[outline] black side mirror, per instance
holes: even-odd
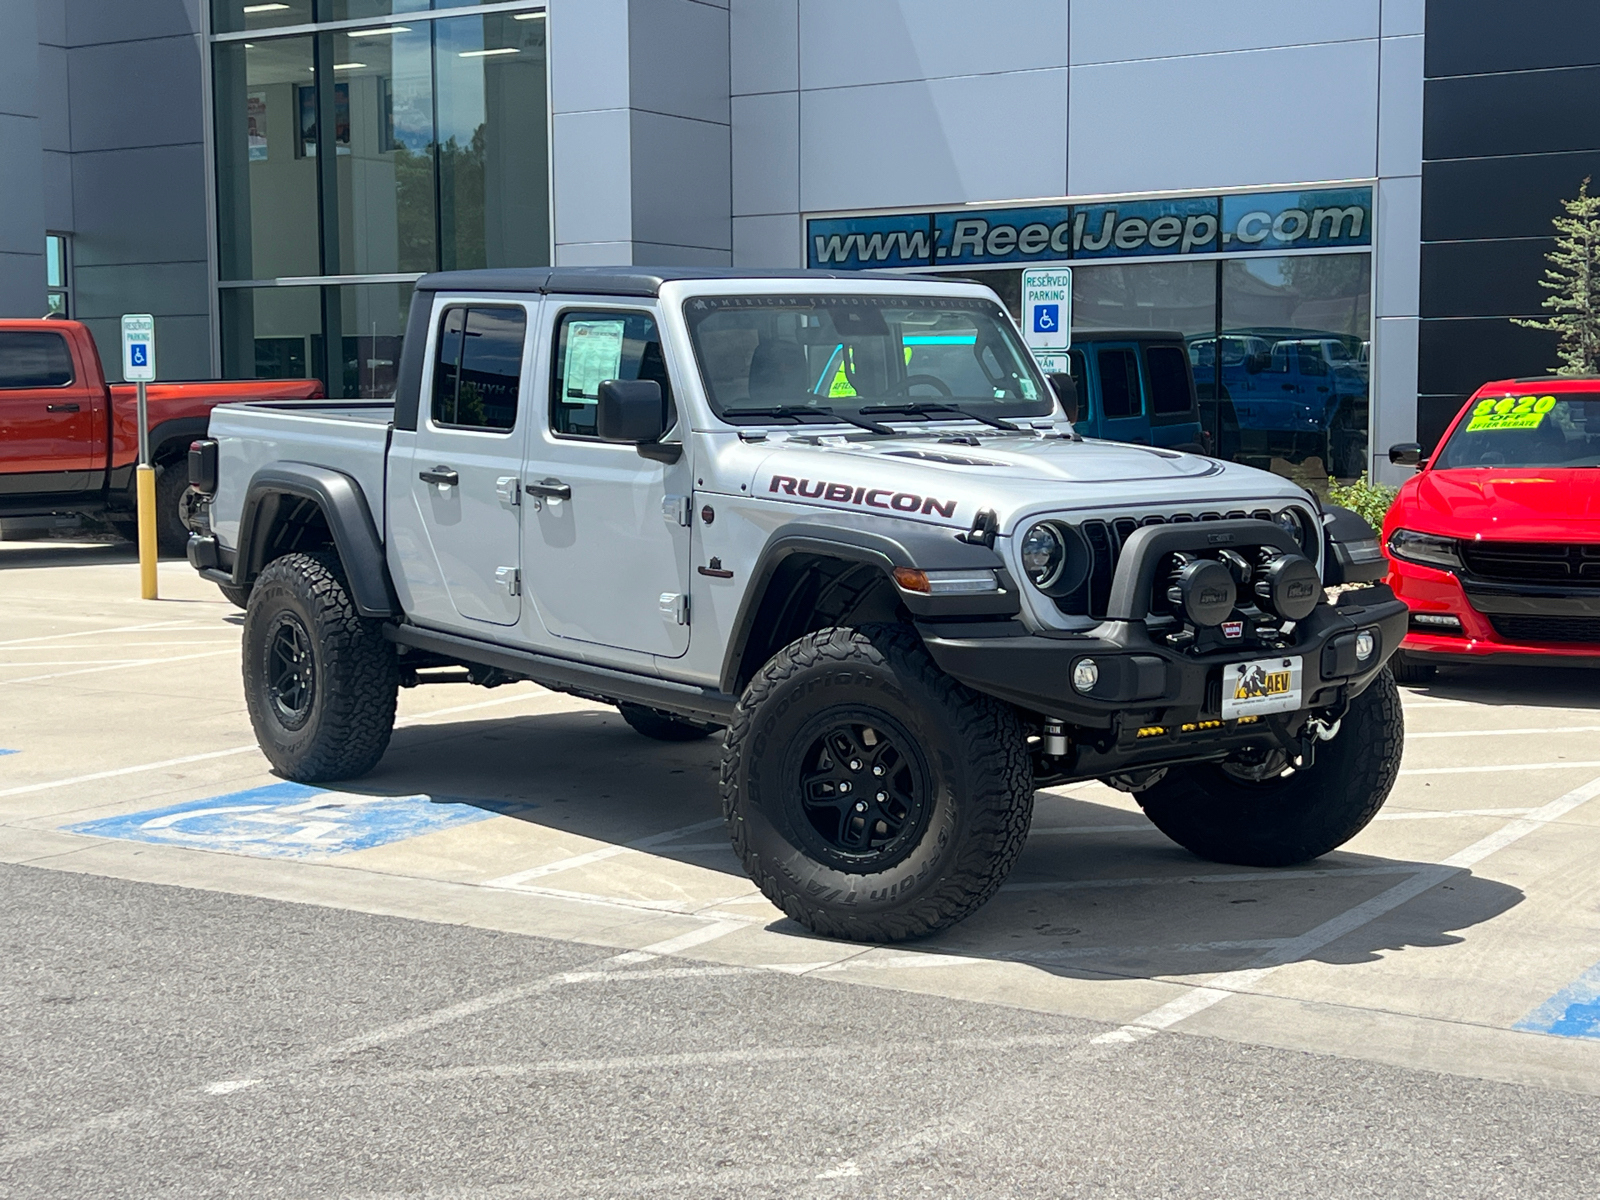
[[[665,431],[662,392],[659,384],[652,380],[605,380],[599,384],[596,417],[596,434],[603,440],[638,444],[658,441]]]
[[[1420,466],[1422,459],[1422,448],[1420,444],[1414,442],[1395,444],[1390,447],[1388,453],[1389,460],[1393,465]]]
[[[1079,418],[1079,400],[1076,381],[1070,373],[1050,373],[1047,378],[1069,421],[1076,423]]]

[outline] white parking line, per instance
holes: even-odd
[[[1439,863],[1421,869],[1409,879],[1327,921],[1264,955],[1257,965],[1222,974],[1093,1041],[1099,1044],[1130,1043],[1169,1027],[1237,993],[1250,991],[1267,975],[1281,967],[1300,960],[1404,904],[1521,839],[1545,827],[1600,794],[1599,777],[1534,810]]]
[[[1422,732],[1407,732],[1405,736],[1407,741],[1426,739],[1520,735],[1566,734],[1600,732],[1600,726],[1564,726],[1548,728],[1524,728]]]
[[[1573,760],[1567,761],[1469,766],[1402,769],[1398,775],[1403,776],[1466,774],[1582,768],[1600,768],[1600,760]]]
[[[1252,882],[1292,882],[1297,880],[1411,874],[1422,868],[1415,864],[1392,864],[1384,866],[1313,869],[1309,870],[1264,868],[1256,871],[1174,876],[1099,878],[1068,880],[1053,880],[1007,883],[1000,888],[1001,892],[1132,887],[1185,884],[1206,884]]]
[[[0,797],[28,794],[104,779],[157,770],[202,761],[259,751],[257,744],[253,744],[174,758],[0,790]],[[446,708],[402,718],[396,721],[397,729],[426,724],[434,718],[521,701],[545,699],[554,694],[536,693],[507,696],[483,702]]]
[[[622,845],[610,845],[487,881],[482,886],[498,888],[515,888],[532,880],[590,864],[634,851],[649,849],[691,834],[701,832],[725,824],[721,818],[715,818],[653,835]]]
[[[147,665],[163,665],[209,657],[238,654],[237,646],[227,649],[180,656],[148,659],[123,660],[109,666],[96,666],[76,670],[12,679],[0,679],[0,685],[32,683],[67,677]],[[32,664],[15,664],[20,665],[36,665]]]
[[[109,634],[137,632],[168,631],[185,628],[196,629],[215,629],[215,625],[200,625],[187,621],[175,621],[144,624],[38,636],[0,641],[0,648],[71,638],[78,638]]]

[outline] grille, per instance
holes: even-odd
[[[1084,584],[1072,593],[1057,599],[1057,607],[1067,614],[1086,615],[1097,620],[1105,618],[1116,567],[1123,543],[1138,529],[1144,526],[1252,518],[1271,521],[1273,513],[1265,508],[1247,512],[1240,510],[1115,518],[1111,520],[1093,519],[1082,522],[1078,527],[1090,547],[1092,563]]]
[[[1600,589],[1600,544],[1473,541],[1463,541],[1460,546],[1464,563],[1474,575],[1490,580],[1573,585]]]
[[[1504,638],[1515,641],[1578,644],[1600,643],[1600,617],[1573,617],[1494,614],[1488,617],[1497,634]]]

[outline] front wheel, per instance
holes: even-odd
[[[721,778],[723,806],[735,850],[764,894],[791,918],[820,934],[876,943],[926,935],[960,921],[990,899],[1009,872],[1027,836],[1033,803],[1031,766],[1024,733],[1012,709],[940,673],[914,633],[896,624],[820,630],[790,644],[763,667],[745,691],[725,739]]]
[[[395,719],[399,674],[394,648],[383,638],[378,622],[359,616],[335,555],[296,553],[272,561],[256,580],[250,595],[243,631],[243,678],[248,711],[261,749],[279,775],[298,782],[313,783],[357,777],[374,767],[387,748]]]
[[[1352,702],[1334,739],[1317,745],[1313,766],[1292,771],[1265,755],[1256,763],[1204,763],[1175,768],[1136,797],[1149,818],[1168,837],[1203,858],[1226,863],[1263,867],[1289,866],[1321,856],[1348,841],[1371,821],[1386,799],[1397,777],[1404,742],[1403,719],[1398,690],[1387,668]]]

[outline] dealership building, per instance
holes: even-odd
[[[1539,373],[1554,362],[1552,337],[1510,323],[1540,313],[1540,277],[1559,203],[1600,169],[1600,10],[1580,0],[1110,0],[511,0],[0,0],[0,316],[63,313],[89,323],[106,354],[123,311],[155,313],[162,378],[319,376],[335,397],[387,394],[414,279],[433,269],[558,264],[684,264],[901,270],[982,279],[1015,308],[1024,267],[1070,266],[1075,330],[1149,330],[1184,336],[1213,447],[1295,475],[1396,475],[1380,451],[1393,442],[1435,439],[1466,394],[1487,378]]]

